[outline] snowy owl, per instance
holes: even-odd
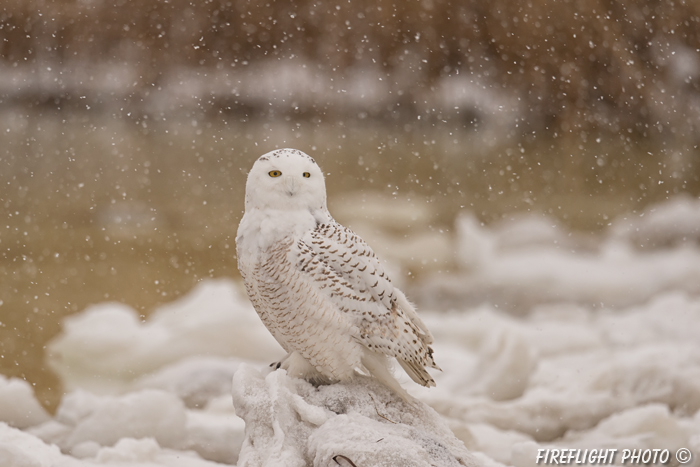
[[[238,264],[248,294],[262,321],[288,354],[277,366],[285,369],[291,376],[303,378],[315,384],[326,384],[351,379],[357,370],[370,374],[405,397],[405,392],[391,374],[388,359],[393,356],[416,383],[430,387],[436,384],[424,367],[439,368],[432,357],[431,334],[403,293],[393,286],[380,261],[363,239],[334,220],[327,209],[324,176],[313,158],[297,149],[279,149],[261,156],[254,164],[247,178],[244,213],[236,237]]]

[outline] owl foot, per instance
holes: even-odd
[[[317,387],[321,385],[326,385],[333,382],[331,379],[321,373],[314,367],[303,357],[298,352],[294,351],[289,354],[280,362],[274,362],[269,366],[275,370],[280,369],[280,368],[285,370],[289,376],[306,380],[307,381]]]

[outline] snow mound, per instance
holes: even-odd
[[[348,465],[376,466],[393,465],[416,466],[475,466],[481,464],[452,433],[437,413],[423,403],[408,404],[372,378],[359,376],[352,381],[317,388],[303,380],[288,377],[282,369],[265,374],[247,365],[241,365],[233,378],[233,399],[237,414],[246,421],[245,438],[239,459],[239,466],[325,466]]]
[[[38,402],[35,398],[31,386],[25,381],[15,378],[7,378],[0,374],[0,422],[4,422],[13,427],[22,429],[30,427],[47,421],[50,417],[46,411]],[[9,465],[1,463],[0,465]]]
[[[681,195],[649,207],[637,216],[622,216],[614,221],[611,232],[614,237],[625,239],[640,248],[648,249],[659,248],[677,245],[692,244],[700,245],[700,198],[694,199],[687,195]]]
[[[121,439],[115,446],[99,448],[94,457],[89,459],[79,459],[62,453],[56,445],[46,443],[29,433],[10,427],[4,423],[0,423],[0,465],[10,467],[91,467],[122,466],[127,465],[131,467],[219,467],[223,465],[201,459],[195,453],[176,451],[161,448],[155,440],[146,438],[139,440],[128,438]]]
[[[231,396],[231,381],[235,371],[242,361],[234,358],[209,357],[193,356],[166,366],[158,371],[143,376],[136,380],[132,386],[133,389],[160,389],[177,395],[185,404],[189,408],[205,408],[210,401],[222,396]]]
[[[45,441],[58,445],[63,452],[69,452],[77,457],[87,457],[95,455],[100,446],[114,446],[121,438],[153,438],[160,446],[176,448],[182,445],[186,435],[186,423],[187,419],[184,405],[176,396],[162,391],[148,390],[131,393],[120,397],[101,396],[80,390],[71,393],[64,397],[59,407],[54,420],[31,430]]]
[[[700,347],[700,299],[680,292],[658,295],[648,303],[623,310],[593,309],[574,304],[540,305],[525,316],[515,317],[486,304],[468,313],[458,312],[422,315],[435,338],[435,355],[444,371],[435,375],[437,388],[417,388],[412,391],[442,415],[470,451],[484,453],[495,461],[520,467],[534,466],[539,448],[624,449],[647,449],[687,447],[700,456]]]
[[[27,431],[47,443],[55,445],[63,452],[79,459],[115,459],[125,455],[136,460],[142,460],[161,455],[162,448],[184,453],[192,450],[204,459],[235,464],[243,437],[243,421],[236,417],[231,406],[230,396],[226,396],[227,408],[221,409],[221,404],[210,404],[206,410],[187,410],[181,400],[175,395],[161,390],[147,389],[118,396],[101,396],[80,390],[72,392],[64,397],[54,419]],[[129,445],[124,445],[124,440],[131,440]],[[136,456],[131,448],[141,453]]]
[[[58,447],[54,445],[47,445],[36,437],[0,422],[0,465],[18,467],[51,467],[57,464],[63,457]]]
[[[435,375],[437,387],[430,390],[418,388],[414,391],[442,415],[469,423],[487,424],[502,430],[518,431],[540,441],[548,441],[560,437],[568,430],[588,430],[612,414],[649,403],[665,404],[678,417],[689,417],[700,410],[700,313],[700,299],[678,293],[658,296],[646,305],[615,312],[552,305],[535,309],[529,316],[517,318],[485,305],[470,313],[424,314],[424,320],[435,336],[435,355],[444,371]]]
[[[491,303],[511,312],[525,313],[538,304],[567,302],[614,307],[626,307],[642,303],[659,294],[674,290],[682,290],[692,294],[700,293],[700,201],[680,198],[651,207],[647,215],[616,221],[612,230],[597,238],[565,231],[554,221],[546,217],[520,216],[488,226],[479,223],[472,214],[463,214],[455,220],[455,248],[458,271],[454,274],[434,274],[424,280],[416,294],[424,308],[447,309]]]
[[[215,280],[200,283],[191,293],[181,299],[163,306],[152,313],[146,321],[142,321],[135,310],[122,304],[108,303],[91,306],[81,313],[65,319],[63,333],[49,343],[48,350],[49,364],[60,376],[66,389],[83,388],[99,394],[113,394],[125,391],[135,379],[169,364],[194,355],[230,356],[270,362],[279,357],[281,349],[262,323],[246,298],[241,296],[233,281]]]
[[[539,444],[531,441],[517,442],[507,448],[512,451],[510,463],[515,467],[536,467],[543,464],[536,461],[538,449],[602,449],[615,449],[619,452],[613,465],[629,465],[629,461],[623,463],[621,457],[622,450],[668,449],[672,454],[680,448],[691,449],[694,460],[700,452],[699,434],[700,430],[700,416],[690,419],[680,419],[672,414],[665,405],[651,404],[625,410],[604,419],[595,429],[569,432],[560,440],[553,443]],[[671,465],[678,465],[672,455]],[[684,465],[695,466],[697,462]]]

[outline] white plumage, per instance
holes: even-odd
[[[394,357],[414,381],[425,386],[436,385],[424,367],[439,368],[432,358],[432,336],[402,292],[394,287],[371,248],[355,233],[336,222],[327,210],[324,175],[311,157],[298,150],[280,149],[261,156],[255,163],[247,179],[244,217],[241,221],[236,238],[238,263],[249,297],[263,322],[288,354],[280,364],[290,375],[304,378],[319,385],[352,378],[356,370],[368,372],[403,396],[404,392],[389,371],[387,357]]]

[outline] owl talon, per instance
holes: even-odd
[[[282,362],[272,362],[269,366],[275,370],[279,369],[281,366]]]

